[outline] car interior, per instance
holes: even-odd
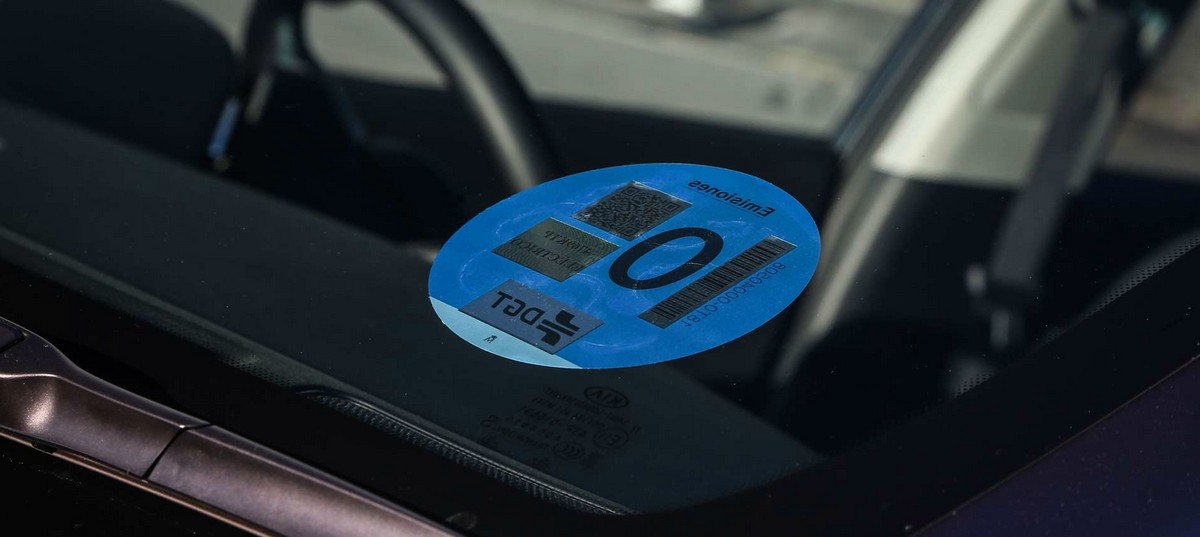
[[[161,0],[0,2],[0,315],[42,335],[87,371],[143,396],[199,416],[441,519],[463,510],[447,489],[462,474],[495,483],[496,509],[543,504],[563,509],[559,517],[640,515],[680,510],[754,491],[798,471],[834,472],[849,453],[881,452],[887,432],[936,410],[967,420],[967,395],[990,385],[989,401],[1026,396],[995,379],[1037,374],[1048,352],[1096,332],[1094,314],[1158,271],[1178,273],[1200,234],[1200,182],[1194,177],[1106,165],[1100,152],[1156,60],[1131,53],[1129,17],[1081,16],[1071,2],[1046,2],[1032,38],[1047,54],[1042,63],[1026,61],[980,91],[986,95],[930,143],[959,159],[981,153],[1001,135],[1028,139],[1024,157],[979,156],[964,165],[934,156],[914,166],[867,153],[922,142],[921,132],[888,130],[907,121],[900,102],[921,96],[920,79],[984,2],[933,2],[919,9],[837,132],[804,134],[649,111],[531,97],[499,42],[459,2],[389,0],[378,3],[400,33],[410,33],[446,78],[445,87],[406,85],[329,69],[314,50],[304,21],[313,1],[247,0],[244,37],[234,43],[214,22],[184,4]],[[687,359],[630,369],[565,371],[500,360],[453,336],[429,307],[428,272],[441,244],[474,214],[525,188],[584,170],[642,162],[699,163],[736,170],[768,180],[802,202],[822,230],[821,268],[808,288],[785,313],[738,340]],[[588,436],[616,427],[624,438],[576,459],[555,454],[551,443],[490,426],[499,421],[530,424],[531,410],[549,399],[582,406]],[[613,409],[583,402],[596,386],[619,393],[628,405]],[[404,478],[446,483],[448,499],[407,486]],[[1173,21],[1184,18],[1186,1],[1160,7]],[[1138,392],[1132,387],[1110,394],[1112,406]],[[1174,355],[1153,371],[1163,373],[1184,358]],[[975,113],[986,135],[970,132]],[[1020,130],[1035,117],[1037,136]]]

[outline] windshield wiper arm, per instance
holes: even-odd
[[[301,537],[399,534],[427,537],[452,537],[456,533],[324,472],[226,430],[127,391],[80,369],[46,340],[0,318],[0,442],[15,440],[64,457],[119,479],[135,487],[146,489],[257,534],[270,533]]]

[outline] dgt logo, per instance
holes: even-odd
[[[543,309],[530,306],[523,300],[501,291],[496,291],[497,300],[491,305],[492,309],[500,308],[504,314],[517,318],[522,322],[543,332],[542,342],[552,346],[558,344],[562,335],[573,336],[579,331],[580,327],[572,323],[575,315],[561,308],[554,316],[557,323],[541,319],[547,312]],[[540,324],[534,324],[541,320]]]
[[[536,290],[509,280],[463,307],[461,311],[551,354],[555,353],[601,325],[602,321]]]

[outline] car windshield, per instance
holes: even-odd
[[[580,0],[482,0],[469,3],[504,49],[536,98],[593,107],[612,108],[792,134],[827,137],[836,129],[921,1],[917,0],[766,0],[738,1]],[[315,4],[307,23],[314,52],[329,69],[369,80],[433,88],[444,83],[444,76],[412,38],[396,28],[382,7],[370,2]],[[240,42],[250,2],[180,1],[215,21],[233,42]]]
[[[209,350],[217,361],[558,506],[609,515],[673,510],[727,498],[836,459],[917,416],[945,407],[1051,342],[1195,242],[1200,223],[1196,33],[1175,3],[1141,2],[1132,10],[1086,9],[1065,0],[521,0],[308,2],[296,0],[147,0],[87,3],[48,0],[0,5],[0,263],[112,308],[132,325],[153,326]],[[15,297],[0,312],[67,348],[121,362],[124,340],[23,316]],[[128,378],[169,374],[130,358]]]

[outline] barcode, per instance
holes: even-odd
[[[751,274],[795,248],[793,244],[774,236],[769,236],[657,304],[638,317],[661,328],[665,328],[695,309],[709,301]]]

